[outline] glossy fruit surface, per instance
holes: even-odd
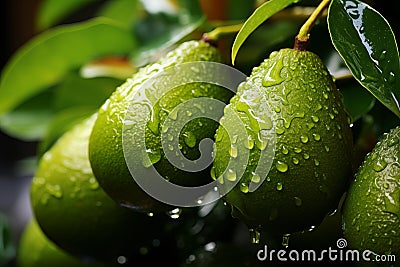
[[[226,200],[232,207],[232,215],[241,219],[251,228],[260,228],[284,234],[308,229],[319,224],[327,214],[336,209],[340,198],[344,192],[347,180],[352,174],[351,162],[352,156],[352,135],[347,114],[344,109],[341,96],[325,66],[318,56],[311,52],[301,52],[291,49],[283,49],[273,53],[258,67],[254,68],[250,77],[239,86],[237,95],[231,99],[230,105],[225,109],[225,114],[221,121],[222,126],[233,124],[227,114],[236,114],[241,120],[247,134],[243,135],[231,135],[222,127],[217,130],[216,139],[214,169],[215,177],[219,179],[221,188],[237,183],[233,190],[226,195]],[[265,166],[273,162],[267,176],[257,173],[257,166]],[[243,176],[239,177],[237,170],[228,166],[246,166]],[[251,192],[250,185],[262,183],[255,191]],[[249,152],[248,163],[242,156]],[[266,157],[261,155],[269,149]]]
[[[45,233],[52,241],[65,250],[79,257],[115,261],[119,255],[128,257],[134,255],[140,247],[156,238],[162,223],[157,222],[145,214],[136,212],[120,206],[111,199],[101,188],[93,175],[88,158],[88,147],[89,137],[97,115],[93,115],[64,134],[52,148],[43,155],[31,186],[31,204],[37,221]]]
[[[385,134],[382,139],[368,155],[358,171],[354,180],[351,185],[347,195],[343,210],[343,226],[344,234],[349,243],[350,247],[360,250],[370,250],[380,255],[385,254],[395,254],[397,259],[400,255],[400,167],[399,163],[400,151],[400,126]]]
[[[129,170],[124,156],[123,145],[123,132],[126,114],[138,91],[144,83],[154,76],[169,68],[183,63],[200,61],[221,62],[221,57],[217,49],[202,41],[189,41],[182,44],[157,62],[141,69],[130,79],[118,88],[100,109],[90,140],[89,155],[94,174],[103,189],[115,200],[123,205],[150,212],[171,208],[149,196],[135,183]],[[227,103],[232,95],[230,91],[218,86],[201,82],[194,82],[181,85],[167,92],[151,109],[151,119],[145,127],[146,151],[149,161],[144,161],[141,155],[133,155],[133,160],[143,162],[144,167],[154,166],[162,177],[173,183],[185,186],[195,186],[205,184],[212,180],[209,174],[210,168],[199,172],[186,172],[170,164],[164,152],[161,140],[161,133],[168,130],[161,128],[173,109],[180,104],[192,99],[203,97],[217,99]],[[187,123],[178,135],[166,136],[171,140],[179,139],[179,149],[190,161],[199,158],[200,154],[198,147],[200,141],[205,138],[212,138],[218,125],[215,121],[205,118],[195,118]],[[135,131],[141,131],[140,127],[134,125],[131,135],[135,135]],[[145,91],[146,98],[150,99],[155,96]],[[145,114],[138,110],[133,116],[140,116]],[[162,87],[169,86],[166,80]],[[133,139],[124,142],[139,142]],[[140,106],[147,103],[135,103]]]
[[[48,239],[42,231],[36,221],[33,218],[26,227],[20,241],[18,250],[17,261],[19,267],[73,267],[106,267],[106,264],[95,262],[86,262],[74,257],[61,249]]]

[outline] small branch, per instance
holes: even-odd
[[[243,23],[238,24],[225,26],[221,26],[216,28],[210,32],[206,33],[203,34],[202,40],[208,42],[216,42],[221,36],[226,35],[233,34],[239,32],[243,25]]]
[[[297,36],[296,35],[296,40],[294,48],[296,49],[299,48],[298,50],[300,51],[304,51],[304,47],[306,47],[309,39],[309,35],[311,30],[315,23],[318,19],[323,13],[325,9],[330,2],[330,0],[322,0],[321,2],[311,15],[303,25],[300,30]],[[296,46],[299,45],[299,47]]]

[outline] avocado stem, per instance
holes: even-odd
[[[216,28],[210,32],[206,33],[203,34],[202,40],[206,42],[216,42],[221,36],[239,32],[243,25],[243,23],[239,23],[239,24],[225,26],[221,26]]]
[[[315,23],[322,14],[324,10],[330,2],[332,0],[322,0],[321,2],[310,16],[303,25],[300,29],[298,34],[295,39],[295,42],[294,49],[301,51],[305,51],[306,48],[309,41],[310,36],[310,32]]]

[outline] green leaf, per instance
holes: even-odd
[[[91,3],[98,1],[99,0],[71,0],[65,1],[49,0],[41,1],[41,5],[37,16],[37,28],[40,30],[46,29],[54,25],[59,22],[66,17],[76,11],[86,6]]]
[[[175,14],[170,14],[160,13],[150,14],[135,25],[135,33],[140,43],[140,47],[132,56],[132,60],[136,66],[142,66],[154,61],[155,60],[154,56],[166,50],[183,39],[197,29],[204,23],[205,19],[202,13],[201,7],[197,1],[189,0],[179,0],[179,8]]]
[[[105,56],[112,55],[128,54],[135,48],[135,41],[131,33],[127,30],[121,27],[110,19],[98,18],[86,22],[73,25],[63,26],[45,32],[30,41],[19,50],[8,63],[4,69],[1,77],[0,86],[0,115],[13,109],[24,101],[57,83],[61,81],[68,72],[78,68],[88,61]]]
[[[231,56],[232,60],[232,64],[234,64],[236,56],[240,48],[249,35],[255,31],[258,27],[270,17],[276,13],[280,11],[290,5],[290,4],[298,2],[298,0],[270,0],[262,5],[254,11],[254,13],[247,19],[242,28],[237,35],[233,44],[232,49]]]
[[[22,140],[31,141],[40,139],[46,131],[48,123],[53,115],[53,110],[51,106],[51,100],[54,96],[53,90],[48,90],[30,99],[22,104],[12,111],[7,113],[0,117],[0,126],[1,130],[9,135]]]
[[[328,21],[329,30],[333,44],[358,82],[369,91],[381,102],[395,114],[400,117],[399,96],[400,98],[400,67],[399,54],[395,38],[391,28],[387,21],[375,10],[364,3],[354,0],[333,0],[329,8]]]
[[[93,112],[98,109],[122,81],[114,78],[101,77],[86,79],[73,72],[67,75],[62,83],[47,90],[28,100],[13,110],[0,117],[0,128],[9,135],[27,141],[40,140],[47,134],[48,128],[54,119],[66,110],[70,109],[74,109],[76,114],[80,110],[84,110],[83,115],[87,115],[87,110]]]
[[[140,12],[142,12],[142,6],[139,0],[120,0],[116,1],[107,1],[98,13],[98,16],[105,17],[115,20],[128,27],[132,27],[136,21],[140,18]]]
[[[39,159],[65,132],[66,132],[70,129],[76,124],[93,114],[97,111],[97,108],[91,107],[85,107],[77,106],[79,107],[74,107],[58,112],[51,120],[48,125],[47,130],[42,139],[39,145],[38,154]]]
[[[347,110],[350,114],[354,122],[361,118],[362,116],[366,114],[374,107],[376,99],[368,92],[362,88],[354,79],[353,82],[347,84],[342,86],[340,86],[341,92],[343,96],[343,101],[345,106]]]

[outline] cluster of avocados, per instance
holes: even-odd
[[[343,230],[350,247],[357,249],[368,249],[380,254],[400,254],[400,176],[398,159],[400,155],[400,127],[386,135],[367,158],[353,179],[352,153],[353,141],[350,119],[343,105],[341,94],[321,59],[312,52],[293,49],[282,49],[273,53],[259,66],[254,68],[247,80],[240,84],[235,94],[221,86],[199,82],[179,86],[165,94],[153,108],[152,118],[143,130],[150,164],[168,181],[183,186],[198,186],[217,180],[220,191],[235,183],[234,187],[222,198],[231,208],[232,216],[241,220],[253,231],[273,232],[283,235],[307,230],[319,225],[326,216],[336,210],[344,193],[348,191],[343,207]],[[51,243],[82,261],[83,266],[102,266],[104,261],[110,266],[127,258],[136,256],[139,251],[164,235],[168,224],[165,212],[177,209],[159,201],[146,194],[132,177],[124,157],[122,140],[126,113],[140,86],[156,74],[168,68],[187,62],[207,61],[224,63],[217,48],[204,41],[186,41],[157,62],[142,68],[117,89],[97,112],[63,135],[53,147],[43,155],[31,187],[31,201],[35,219],[26,230],[25,235],[44,234],[41,240]],[[214,139],[213,164],[200,172],[189,172],[181,170],[169,162],[163,149],[161,134],[163,124],[177,106],[193,98],[212,98],[226,103],[225,112],[221,119],[226,124],[230,123],[230,112],[239,118],[245,134],[232,136],[218,122],[205,118],[197,118],[190,121],[175,138],[179,138],[179,148],[189,160],[200,158],[199,143],[206,138]],[[27,237],[21,241],[20,266],[44,266],[40,259],[41,252],[55,248],[43,247],[35,255],[37,261],[27,261],[26,250],[35,249],[25,243],[31,238]],[[274,156],[269,160],[270,168],[264,178],[257,174],[258,164],[266,164],[262,159],[263,151],[273,145]],[[242,176],[228,162],[242,161],[244,153],[249,156]],[[252,183],[258,186],[256,190],[249,190]],[[271,132],[275,141],[269,142]],[[142,160],[141,155],[137,155],[137,160]]]

